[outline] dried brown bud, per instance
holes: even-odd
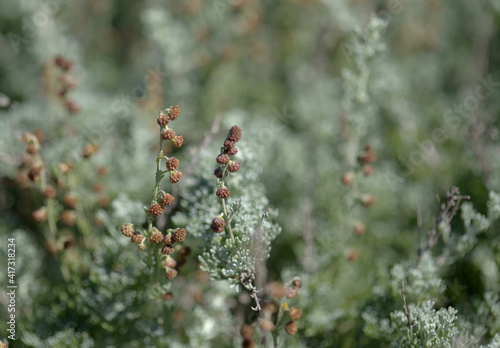
[[[230,190],[226,187],[222,187],[217,190],[216,195],[220,198],[225,199],[229,197],[230,197]]]
[[[160,204],[164,206],[172,204],[175,198],[170,194],[168,193],[166,193],[161,197]]]
[[[33,219],[37,222],[42,222],[46,221],[47,217],[47,211],[45,207],[40,208],[32,212]]]
[[[240,333],[242,337],[247,339],[251,339],[254,333],[254,331],[253,327],[247,324],[245,324],[241,327],[240,332]]]
[[[166,162],[166,166],[167,170],[172,171],[178,168],[180,161],[176,158],[172,157]]]
[[[172,183],[176,183],[180,181],[183,176],[183,173],[180,171],[175,170],[170,173],[170,182]]]
[[[170,280],[176,277],[177,275],[177,271],[174,269],[168,268],[166,271],[166,275],[165,273],[166,278]]]
[[[167,292],[161,295],[162,300],[168,301],[173,299],[174,297],[172,293],[171,292]]]
[[[162,265],[165,267],[172,268],[176,268],[177,264],[177,262],[172,258],[173,257],[167,256],[167,258],[163,260]]]
[[[225,232],[224,231],[225,223],[224,219],[220,216],[219,216],[212,220],[211,228],[214,232],[219,233]]]
[[[148,212],[150,215],[157,216],[162,214],[164,210],[163,206],[157,203],[153,204],[148,208]]]
[[[183,139],[182,135],[176,135],[171,141],[172,145],[176,148],[180,148],[183,144]]]
[[[130,223],[129,223],[121,226],[121,230],[122,234],[126,236],[127,237],[132,237],[133,235],[134,229],[132,224]]]
[[[235,142],[231,140],[227,139],[226,138],[223,145],[227,150],[227,148],[231,148],[235,146]]]
[[[302,283],[300,279],[301,278],[295,277],[292,281],[291,285],[296,288],[301,288]]]
[[[289,313],[290,318],[295,321],[296,320],[298,320],[302,315],[302,310],[300,308],[296,307],[291,307]]]
[[[173,121],[173,120],[177,119],[180,113],[180,107],[177,105],[175,106],[170,107],[168,114],[169,118]]]
[[[287,333],[288,334],[293,336],[294,335],[295,335],[298,329],[298,326],[296,322],[294,321],[289,321],[285,326],[285,330]]]
[[[242,347],[245,348],[253,348],[257,347],[256,344],[256,342],[252,339],[245,338],[242,343]]]
[[[241,167],[241,164],[239,162],[231,161],[228,166],[228,171],[232,173],[234,173],[238,171]]]
[[[237,148],[236,147],[233,147],[225,149],[224,153],[230,156],[236,155],[238,152]]]
[[[163,140],[164,140],[168,141],[173,139],[176,135],[175,131],[174,131],[171,129],[167,129],[162,132],[162,136]]]
[[[76,218],[75,212],[70,210],[63,210],[61,213],[60,218],[62,223],[67,226],[71,227],[74,226]]]
[[[153,229],[149,236],[149,240],[151,243],[158,244],[162,242],[164,238],[164,236],[159,230],[155,229]]]
[[[177,228],[174,233],[172,237],[172,241],[175,242],[182,242],[185,240],[186,234],[186,230],[183,228]]]
[[[73,209],[76,207],[77,201],[76,197],[72,194],[70,193],[66,193],[63,198],[63,201],[64,205],[71,209]]]
[[[140,233],[136,233],[131,237],[131,241],[136,244],[138,244],[142,242],[144,238],[144,236]]]
[[[75,114],[79,112],[80,110],[80,108],[77,103],[72,101],[68,101],[66,104],[66,107],[69,113],[71,114]]]
[[[43,197],[48,198],[55,198],[57,194],[57,193],[56,189],[52,186],[47,186],[42,192]]]
[[[221,179],[222,177],[222,170],[223,168],[221,167],[219,167],[215,169],[214,174],[217,178]]]
[[[230,141],[238,142],[240,139],[241,141],[241,134],[242,134],[241,130],[238,126],[234,125],[230,130],[227,139],[232,140]]]
[[[174,253],[175,251],[175,249],[170,245],[164,245],[162,248],[162,253],[166,255],[170,255]]]
[[[268,331],[272,331],[274,329],[274,325],[271,321],[267,319],[263,319],[260,323],[259,326],[261,330]]]
[[[163,126],[167,125],[170,121],[170,120],[169,116],[162,111],[161,111],[157,119],[157,123],[159,126]]]
[[[224,154],[219,154],[216,159],[217,163],[222,164],[228,164],[230,161],[230,157],[228,155]]]

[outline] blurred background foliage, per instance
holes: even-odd
[[[179,104],[182,112],[174,130],[185,138],[185,146],[174,153],[187,173],[195,156],[213,156],[230,125],[238,124],[262,174],[254,179],[263,183],[271,206],[278,209],[282,232],[273,243],[268,267],[268,281],[288,281],[298,274],[303,282],[302,294],[295,300],[305,313],[299,321],[299,333],[286,339],[286,347],[367,347],[392,345],[405,332],[383,324],[403,309],[399,283],[402,275],[430,285],[408,293],[407,301],[416,307],[420,301],[433,300],[421,311],[452,306],[457,309],[462,332],[468,332],[474,345],[488,344],[500,329],[500,306],[498,302],[500,251],[494,191],[500,192],[500,156],[498,121],[500,106],[500,4],[497,0],[473,1],[404,0],[386,1],[340,0],[294,0],[283,2],[253,0],[119,1],[7,0],[0,2],[0,175],[1,239],[17,238],[18,338],[11,346],[49,347],[240,346],[239,325],[255,320],[247,293],[237,294],[224,282],[209,282],[197,269],[198,242],[193,236],[186,241],[193,251],[178,278],[166,287],[174,294],[174,300],[165,302],[144,286],[148,282],[137,251],[119,234],[119,226],[139,215],[152,194],[157,137],[156,115],[161,108]],[[46,224],[35,223],[31,213],[43,204],[41,193],[18,174],[25,146],[19,139],[24,132],[35,132],[41,139],[41,152],[49,176],[63,181],[58,198],[68,191],[78,196],[77,224],[69,227],[58,222],[58,235],[49,237]],[[436,195],[444,201],[452,185],[471,198],[467,213],[459,210],[432,251],[424,248],[435,217],[441,214]],[[62,75],[53,61],[58,54],[74,62],[69,74],[77,85],[62,98],[57,94]],[[365,175],[358,159],[369,143],[377,157],[372,175]],[[98,144],[99,152],[87,159],[81,153],[86,144]],[[200,151],[206,134],[213,139],[209,152]],[[76,167],[68,175],[60,173],[63,161]],[[0,295],[2,318],[6,317],[6,296]],[[466,220],[485,225],[471,232]],[[426,255],[420,264],[419,252]]]

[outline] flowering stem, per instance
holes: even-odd
[[[230,222],[228,218],[227,212],[226,210],[225,199],[222,199],[222,203],[223,207],[224,217],[225,223],[231,238],[234,247],[235,243],[235,240],[231,229]]]

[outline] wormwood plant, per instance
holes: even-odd
[[[180,110],[179,106],[173,106],[160,112],[157,122],[160,127],[159,144],[159,149],[156,158],[156,163],[155,184],[150,205],[144,208],[146,216],[146,227],[144,228],[139,225],[135,225],[128,223],[121,226],[121,230],[122,234],[131,239],[132,243],[138,244],[139,250],[146,251],[144,258],[145,263],[152,272],[151,276],[156,278],[157,283],[159,281],[158,277],[160,269],[164,269],[166,279],[174,279],[177,275],[177,263],[171,256],[175,251],[175,246],[184,241],[186,237],[186,230],[183,228],[170,228],[166,230],[164,235],[157,227],[153,226],[156,218],[164,213],[164,207],[172,205],[175,198],[169,193],[160,188],[161,181],[167,173],[171,184],[179,183],[184,174],[178,169],[180,162],[177,158],[164,155],[163,148],[164,141],[169,141],[174,148],[180,148],[183,143],[183,139],[182,135],[176,135],[175,131],[168,126],[169,122],[176,120],[180,114]],[[162,160],[166,160],[166,170],[161,169]],[[184,255],[185,250],[180,254]]]

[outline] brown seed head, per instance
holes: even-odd
[[[131,237],[131,241],[134,243],[138,244],[142,242],[144,238],[144,236],[140,233],[136,233]]]
[[[170,280],[176,277],[177,275],[177,271],[174,269],[168,268],[166,271],[166,275],[165,273],[166,278]]]
[[[178,168],[180,161],[176,158],[172,157],[166,162],[166,166],[167,170],[172,171]]]
[[[226,187],[222,187],[217,190],[216,195],[220,198],[225,199],[229,197],[230,197],[230,190]]]
[[[215,218],[214,218],[211,225],[211,229],[215,232],[217,233],[221,233],[224,231],[225,223],[224,219],[220,216],[219,216]]]
[[[163,140],[164,140],[168,141],[173,139],[176,135],[175,131],[174,131],[171,129],[167,129],[162,132],[162,136]]]
[[[157,123],[159,126],[163,126],[167,125],[170,121],[170,119],[168,115],[162,111],[161,111],[157,119]]]
[[[241,141],[241,134],[242,134],[241,130],[238,126],[234,125],[230,130],[227,139],[232,140],[230,141],[238,142],[240,139]]]
[[[170,194],[168,192],[161,197],[160,204],[164,206],[172,204],[175,198]]]
[[[174,253],[175,251],[175,250],[171,245],[167,245],[167,244],[162,247],[162,253],[166,255],[170,255]]]
[[[302,310],[300,308],[296,307],[291,307],[289,313],[290,318],[295,321],[296,320],[298,320],[302,315]]]
[[[175,170],[170,173],[170,181],[171,183],[175,183],[179,182],[182,178],[183,177],[183,173],[180,171]]]
[[[234,173],[238,171],[241,167],[241,164],[239,162],[231,161],[228,166],[228,171],[232,173]]]
[[[182,135],[176,135],[171,141],[172,145],[176,148],[180,148],[183,144],[183,139]]]
[[[71,227],[74,226],[76,218],[75,212],[70,210],[63,210],[61,213],[60,218],[61,222],[67,226]]]
[[[217,163],[222,164],[228,164],[230,161],[230,157],[228,155],[224,154],[219,154],[216,159]]]
[[[172,241],[175,242],[179,242],[179,243],[184,241],[186,236],[186,230],[183,228],[177,228],[174,233],[172,237]]]
[[[47,217],[47,212],[45,207],[40,208],[32,212],[33,219],[37,222],[42,222],[46,221]]]
[[[57,194],[57,193],[56,189],[52,186],[47,186],[42,192],[43,197],[48,198],[55,198]]]
[[[64,205],[71,209],[73,209],[76,207],[77,201],[76,196],[71,193],[66,193],[63,198],[63,201]]]
[[[298,329],[298,326],[296,322],[294,321],[290,321],[286,324],[285,328],[285,332],[286,331],[288,335],[295,335]]]
[[[148,208],[148,212],[150,215],[157,216],[162,214],[164,210],[163,206],[157,203],[153,204]]]
[[[247,339],[251,339],[254,333],[254,331],[253,327],[247,324],[245,324],[241,327],[240,332],[240,333],[242,337]]]
[[[126,236],[127,237],[132,237],[133,235],[134,229],[132,224],[130,223],[128,223],[121,226],[121,230],[122,234]]]
[[[177,105],[170,107],[168,114],[168,115],[172,121],[178,118],[178,117],[180,113],[180,107]]]
[[[151,243],[158,244],[162,242],[164,238],[164,236],[159,230],[155,229],[150,233],[149,238],[149,240]]]

